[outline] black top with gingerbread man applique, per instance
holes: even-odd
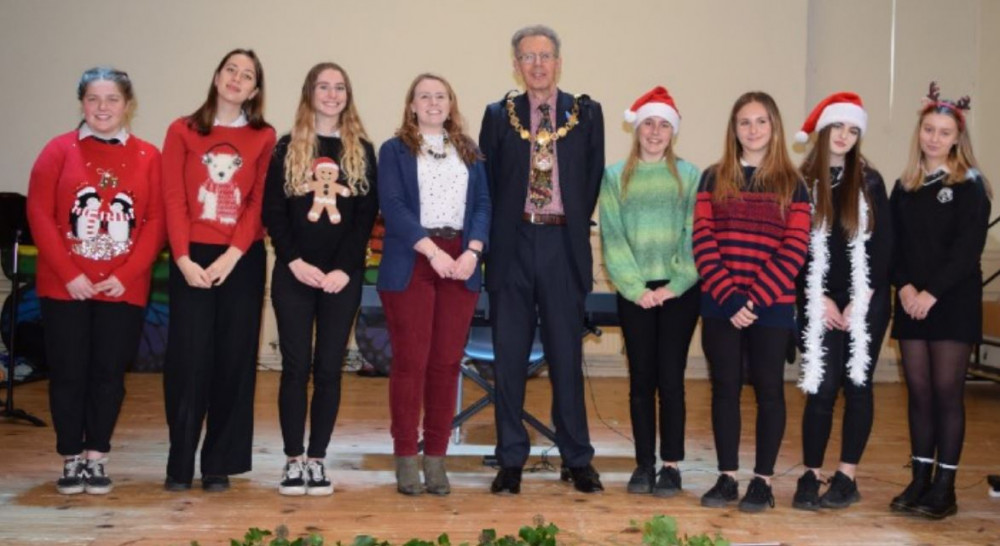
[[[263,222],[274,247],[277,259],[286,264],[300,258],[327,273],[338,269],[350,273],[363,267],[368,240],[378,211],[376,184],[376,159],[372,143],[362,140],[368,168],[366,174],[369,189],[365,195],[336,196],[337,208],[341,217],[338,223],[328,222],[325,214],[318,222],[309,219],[316,195],[312,192],[288,197],[285,193],[285,162],[291,135],[285,135],[277,142],[267,175],[262,213]],[[339,137],[317,136],[317,156],[332,158],[342,164],[343,144]],[[339,183],[347,186],[346,175],[341,168],[339,175]]]

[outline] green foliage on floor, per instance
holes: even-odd
[[[509,535],[499,536],[495,529],[483,529],[475,545],[467,542],[453,544],[445,532],[432,541],[414,538],[398,546],[556,546],[561,543],[556,540],[559,529],[554,523],[546,523],[541,516],[535,516],[533,526],[522,526],[516,536]],[[248,530],[242,539],[230,539],[230,546],[394,546],[392,543],[366,535],[357,536],[352,542],[346,543],[339,541],[332,543],[326,542],[324,538],[316,534],[305,537],[290,538],[287,527],[280,525],[273,531],[254,527]],[[641,533],[643,545],[656,546],[729,546],[729,542],[718,534],[713,538],[703,533],[698,535],[678,537],[678,529],[676,520],[669,516],[659,515],[641,523],[635,521],[631,521],[632,529]],[[192,546],[198,546],[198,542],[191,542]]]

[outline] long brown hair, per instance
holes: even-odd
[[[347,102],[340,115],[339,124],[341,139],[343,146],[342,156],[339,161],[353,195],[365,195],[369,190],[369,182],[365,176],[369,167],[362,140],[369,140],[362,123],[354,101],[352,84],[346,71],[338,64],[331,62],[324,62],[315,65],[309,70],[303,83],[284,166],[285,174],[284,190],[287,196],[302,195],[303,184],[309,180],[311,165],[317,154],[317,137],[313,104],[316,83],[321,73],[331,69],[340,73],[344,81],[347,94]]]
[[[824,222],[832,229],[834,220],[833,215],[832,183],[830,169],[830,135],[833,129],[833,124],[820,130],[816,140],[799,169],[813,191],[814,211],[811,224],[817,228]],[[870,231],[874,225],[874,212],[864,177],[864,168],[867,162],[860,150],[862,138],[859,134],[857,141],[845,156],[844,167],[840,182],[843,186],[838,204],[840,209],[839,224],[846,237],[853,238],[859,232],[859,208],[857,196],[861,194],[868,205],[869,213],[864,231]]]
[[[256,74],[256,87],[257,93],[243,103],[242,109],[246,116],[250,127],[254,129],[261,129],[268,126],[264,118],[264,101],[265,95],[264,74],[261,62],[252,49],[246,49],[236,48],[227,53],[222,59],[214,72],[206,99],[200,107],[188,117],[188,126],[194,129],[201,135],[206,135],[210,133],[216,119],[218,94],[215,83],[215,79],[232,56],[237,55],[243,55],[252,60]]]
[[[742,94],[733,105],[727,128],[723,157],[714,165],[710,167],[716,174],[716,183],[712,197],[715,202],[736,198],[743,189],[752,189],[775,194],[783,211],[789,205],[800,180],[800,174],[789,158],[786,147],[782,120],[776,104],[770,95],[761,91],[752,91]],[[771,123],[771,137],[766,154],[750,180],[744,180],[743,170],[740,161],[744,150],[737,137],[737,114],[745,105],[756,102],[762,105],[767,112]]]
[[[926,116],[933,113],[950,116],[956,123],[959,133],[957,141],[949,151],[946,163],[949,173],[943,181],[945,185],[951,185],[963,183],[967,179],[968,171],[972,169],[980,170],[974,154],[969,134],[966,125],[953,108],[934,104],[930,104],[922,109],[911,140],[909,159],[900,178],[903,188],[908,191],[915,191],[921,187],[924,178],[923,167],[923,154],[919,142],[919,136],[923,122]],[[988,198],[992,199],[992,191],[989,183],[983,175],[984,182],[983,186]]]
[[[410,106],[414,99],[416,85],[425,80],[434,80],[443,84],[447,91],[450,103],[450,113],[444,124],[444,128],[452,145],[456,148],[458,155],[465,164],[470,165],[483,156],[474,141],[464,133],[464,122],[459,110],[457,98],[451,85],[443,77],[429,73],[424,73],[417,76],[410,85],[405,98],[403,115],[401,124],[395,133],[414,156],[420,156],[422,140],[417,121],[416,114],[410,110]]]
[[[628,156],[625,162],[621,178],[621,195],[623,199],[626,195],[629,182],[634,174],[637,166],[641,158],[641,146],[638,134],[638,126],[633,133],[632,145]],[[677,158],[673,149],[675,132],[672,132],[670,141],[667,146],[661,158],[667,165],[669,171],[674,177],[677,184],[678,195],[683,195],[683,185],[677,167]]]

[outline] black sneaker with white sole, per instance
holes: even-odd
[[[296,460],[287,462],[284,468],[282,478],[279,484],[279,493],[283,495],[292,496],[298,496],[305,495],[307,490],[306,485],[305,469],[301,461]]]
[[[99,495],[109,494],[113,488],[113,484],[111,479],[107,474],[105,466],[109,459],[103,457],[99,459],[90,459],[86,461],[85,477],[84,478],[85,490],[88,494]]]
[[[327,478],[323,461],[309,460],[305,467],[305,473],[307,481],[306,486],[306,493],[311,496],[324,496],[333,494],[333,487],[331,481]]]
[[[83,493],[85,490],[86,462],[81,456],[75,456],[64,459],[63,475],[58,479],[56,484],[57,490],[60,494],[69,495]]]
[[[756,476],[751,481],[744,496],[739,503],[739,510],[743,512],[756,513],[764,511],[775,506],[772,488],[763,478]]]

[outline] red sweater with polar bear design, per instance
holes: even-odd
[[[152,264],[163,246],[165,226],[160,181],[161,171],[159,151],[152,145],[131,135],[124,145],[105,144],[90,137],[79,140],[77,130],[53,138],[40,153],[31,171],[28,193],[27,213],[33,239],[39,251],[36,282],[39,296],[61,300],[72,300],[65,285],[83,273],[95,285],[113,275],[125,286],[125,293],[116,299],[99,292],[93,299],[145,306],[148,298]]]
[[[253,242],[262,239],[261,206],[265,177],[276,139],[273,128],[254,129],[248,126],[238,128],[215,126],[208,135],[201,135],[189,125],[187,116],[174,120],[168,129],[163,146],[163,192],[166,209],[167,229],[173,259],[188,255],[190,242],[235,246],[245,252]]]

